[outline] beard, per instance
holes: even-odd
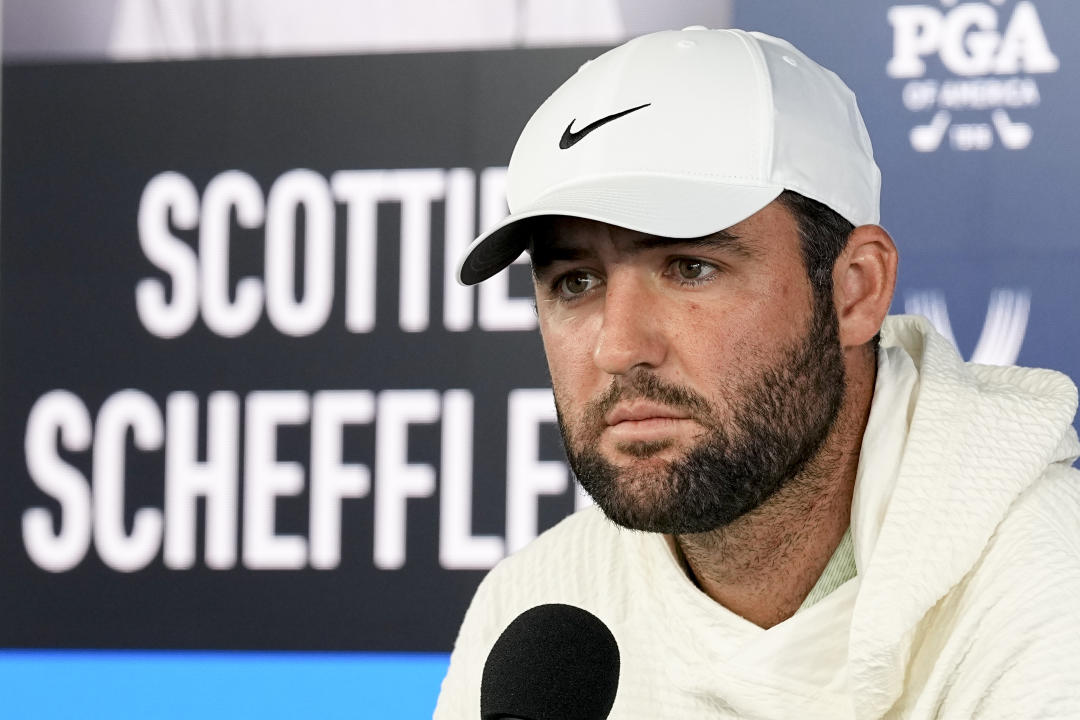
[[[603,396],[587,404],[578,422],[570,423],[557,401],[558,421],[570,465],[583,488],[612,521],[630,529],[678,535],[707,532],[722,528],[758,507],[792,481],[821,448],[837,418],[842,403],[845,384],[843,354],[838,335],[838,321],[830,298],[815,301],[810,327],[802,338],[780,353],[778,361],[728,388],[724,394],[728,412],[723,414],[709,399],[692,389],[667,383],[643,367],[615,378]],[[641,461],[619,468],[596,449],[606,425],[604,416],[621,401],[646,399],[684,412],[706,430],[696,444],[675,460],[650,460],[676,443],[674,439],[619,444],[617,450]]]

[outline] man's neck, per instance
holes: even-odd
[[[687,572],[703,592],[728,609],[766,629],[792,616],[812,589],[850,525],[850,512],[862,437],[872,395],[872,378],[868,386],[853,388],[821,449],[802,471],[761,506],[723,528],[711,532],[670,537],[669,541],[685,562]]]

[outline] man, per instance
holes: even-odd
[[[463,623],[435,717],[477,717],[483,661],[502,630],[523,611],[542,603],[574,604],[598,616],[617,638],[623,663],[612,718],[917,718],[1080,717],[1080,487],[1073,463],[1080,450],[1071,422],[1078,402],[1075,385],[1054,371],[966,366],[944,339],[917,317],[885,318],[895,285],[897,250],[878,222],[880,177],[854,97],[839,79],[785,42],[761,34],[691,28],[637,38],[586,65],[535,112],[516,146],[507,177],[511,217],[471,246],[459,274],[464,283],[478,282],[503,268],[525,249],[531,254],[539,319],[568,459],[598,507],[577,513],[495,568],[480,587]]]

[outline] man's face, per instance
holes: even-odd
[[[797,225],[787,210],[776,202],[722,233],[691,241],[659,238],[589,220],[553,218],[533,250],[537,307],[568,458],[582,486],[613,521],[630,528],[667,533],[703,532],[722,527],[760,505],[792,478],[819,449],[839,411],[844,387],[843,358],[832,301],[815,306],[801,253]]]

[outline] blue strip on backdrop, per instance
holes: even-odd
[[[0,650],[0,717],[16,720],[74,718],[145,719],[258,717],[262,719],[309,717],[350,719],[371,717],[431,718],[449,655],[406,653],[194,652],[64,650]]]

